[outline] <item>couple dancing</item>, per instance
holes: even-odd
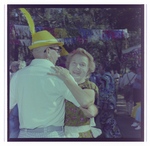
[[[101,134],[101,130],[91,126],[95,126],[94,117],[97,115],[98,111],[97,107],[94,104],[95,100],[98,96],[98,89],[96,85],[88,80],[91,73],[95,71],[95,63],[93,62],[93,58],[85,49],[79,48],[72,53],[69,54],[67,59],[66,64],[67,69],[61,67],[55,66],[55,64],[61,52],[60,47],[64,43],[59,42],[47,31],[42,31],[35,33],[34,31],[32,34],[32,45],[28,47],[32,51],[34,58],[30,64],[30,65],[16,72],[11,80],[10,85],[10,102],[9,104],[10,114],[13,113],[13,110],[16,105],[18,106],[19,125],[19,132],[17,136],[13,128],[11,130],[9,134],[11,139],[16,137],[21,138],[63,138],[67,137],[74,138],[92,138],[97,137]]]
[[[19,138],[27,138],[68,137],[97,137],[102,132],[98,129],[91,127],[95,125],[93,118],[97,115],[97,107],[94,105],[95,99],[98,95],[98,89],[96,85],[88,80],[89,76],[95,69],[95,63],[93,62],[93,58],[88,52],[81,48],[79,48],[74,52],[69,54],[67,60],[66,65],[67,69],[55,65],[55,64],[60,54],[59,44],[63,44],[55,41],[54,43],[49,41],[45,43],[40,43],[39,47],[35,47],[35,45],[28,47],[33,50],[33,54],[34,58],[29,66],[19,71],[15,74],[11,80],[10,87],[10,111],[16,104],[18,105],[20,129]],[[35,36],[43,33],[47,36],[51,36],[48,32],[44,31],[35,34]],[[52,38],[48,37],[44,39],[50,40]],[[63,127],[65,122],[65,130]],[[45,134],[45,129],[48,131]],[[45,45],[48,43],[50,45]]]

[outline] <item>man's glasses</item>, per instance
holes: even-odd
[[[54,50],[58,53],[62,52],[61,51],[61,48],[57,49],[52,47],[48,47],[49,49]],[[44,54],[46,51],[47,50],[44,50]]]

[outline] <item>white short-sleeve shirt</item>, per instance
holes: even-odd
[[[47,75],[48,72],[54,73],[55,71],[50,67],[54,66],[51,62],[45,59],[34,59],[29,66],[26,67],[20,70],[16,73],[15,74],[11,80],[10,85],[10,102],[9,100],[10,107],[8,108],[12,109],[17,103],[18,105],[19,115],[20,129],[23,128],[33,129],[37,127],[46,127],[51,125],[58,126],[63,126],[64,124],[65,108],[65,104],[64,99],[66,99],[72,102],[78,107],[80,106],[70,91],[66,86],[63,81],[56,77],[57,76]]]
[[[129,84],[130,82],[130,85],[133,84],[137,75],[135,73],[131,72],[127,73],[126,73],[121,80],[120,87],[123,88],[124,86]]]

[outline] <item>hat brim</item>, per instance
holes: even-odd
[[[65,44],[61,42],[44,42],[40,43],[34,44],[28,47],[30,50],[40,47],[46,46],[53,45],[57,44],[59,46],[63,46]]]

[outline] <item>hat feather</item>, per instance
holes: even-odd
[[[23,13],[27,20],[30,30],[32,36],[32,38],[35,33],[35,26],[33,20],[31,16],[25,8],[19,8]]]
[[[60,54],[62,56],[68,55],[69,54],[63,46],[61,46],[62,50]]]

